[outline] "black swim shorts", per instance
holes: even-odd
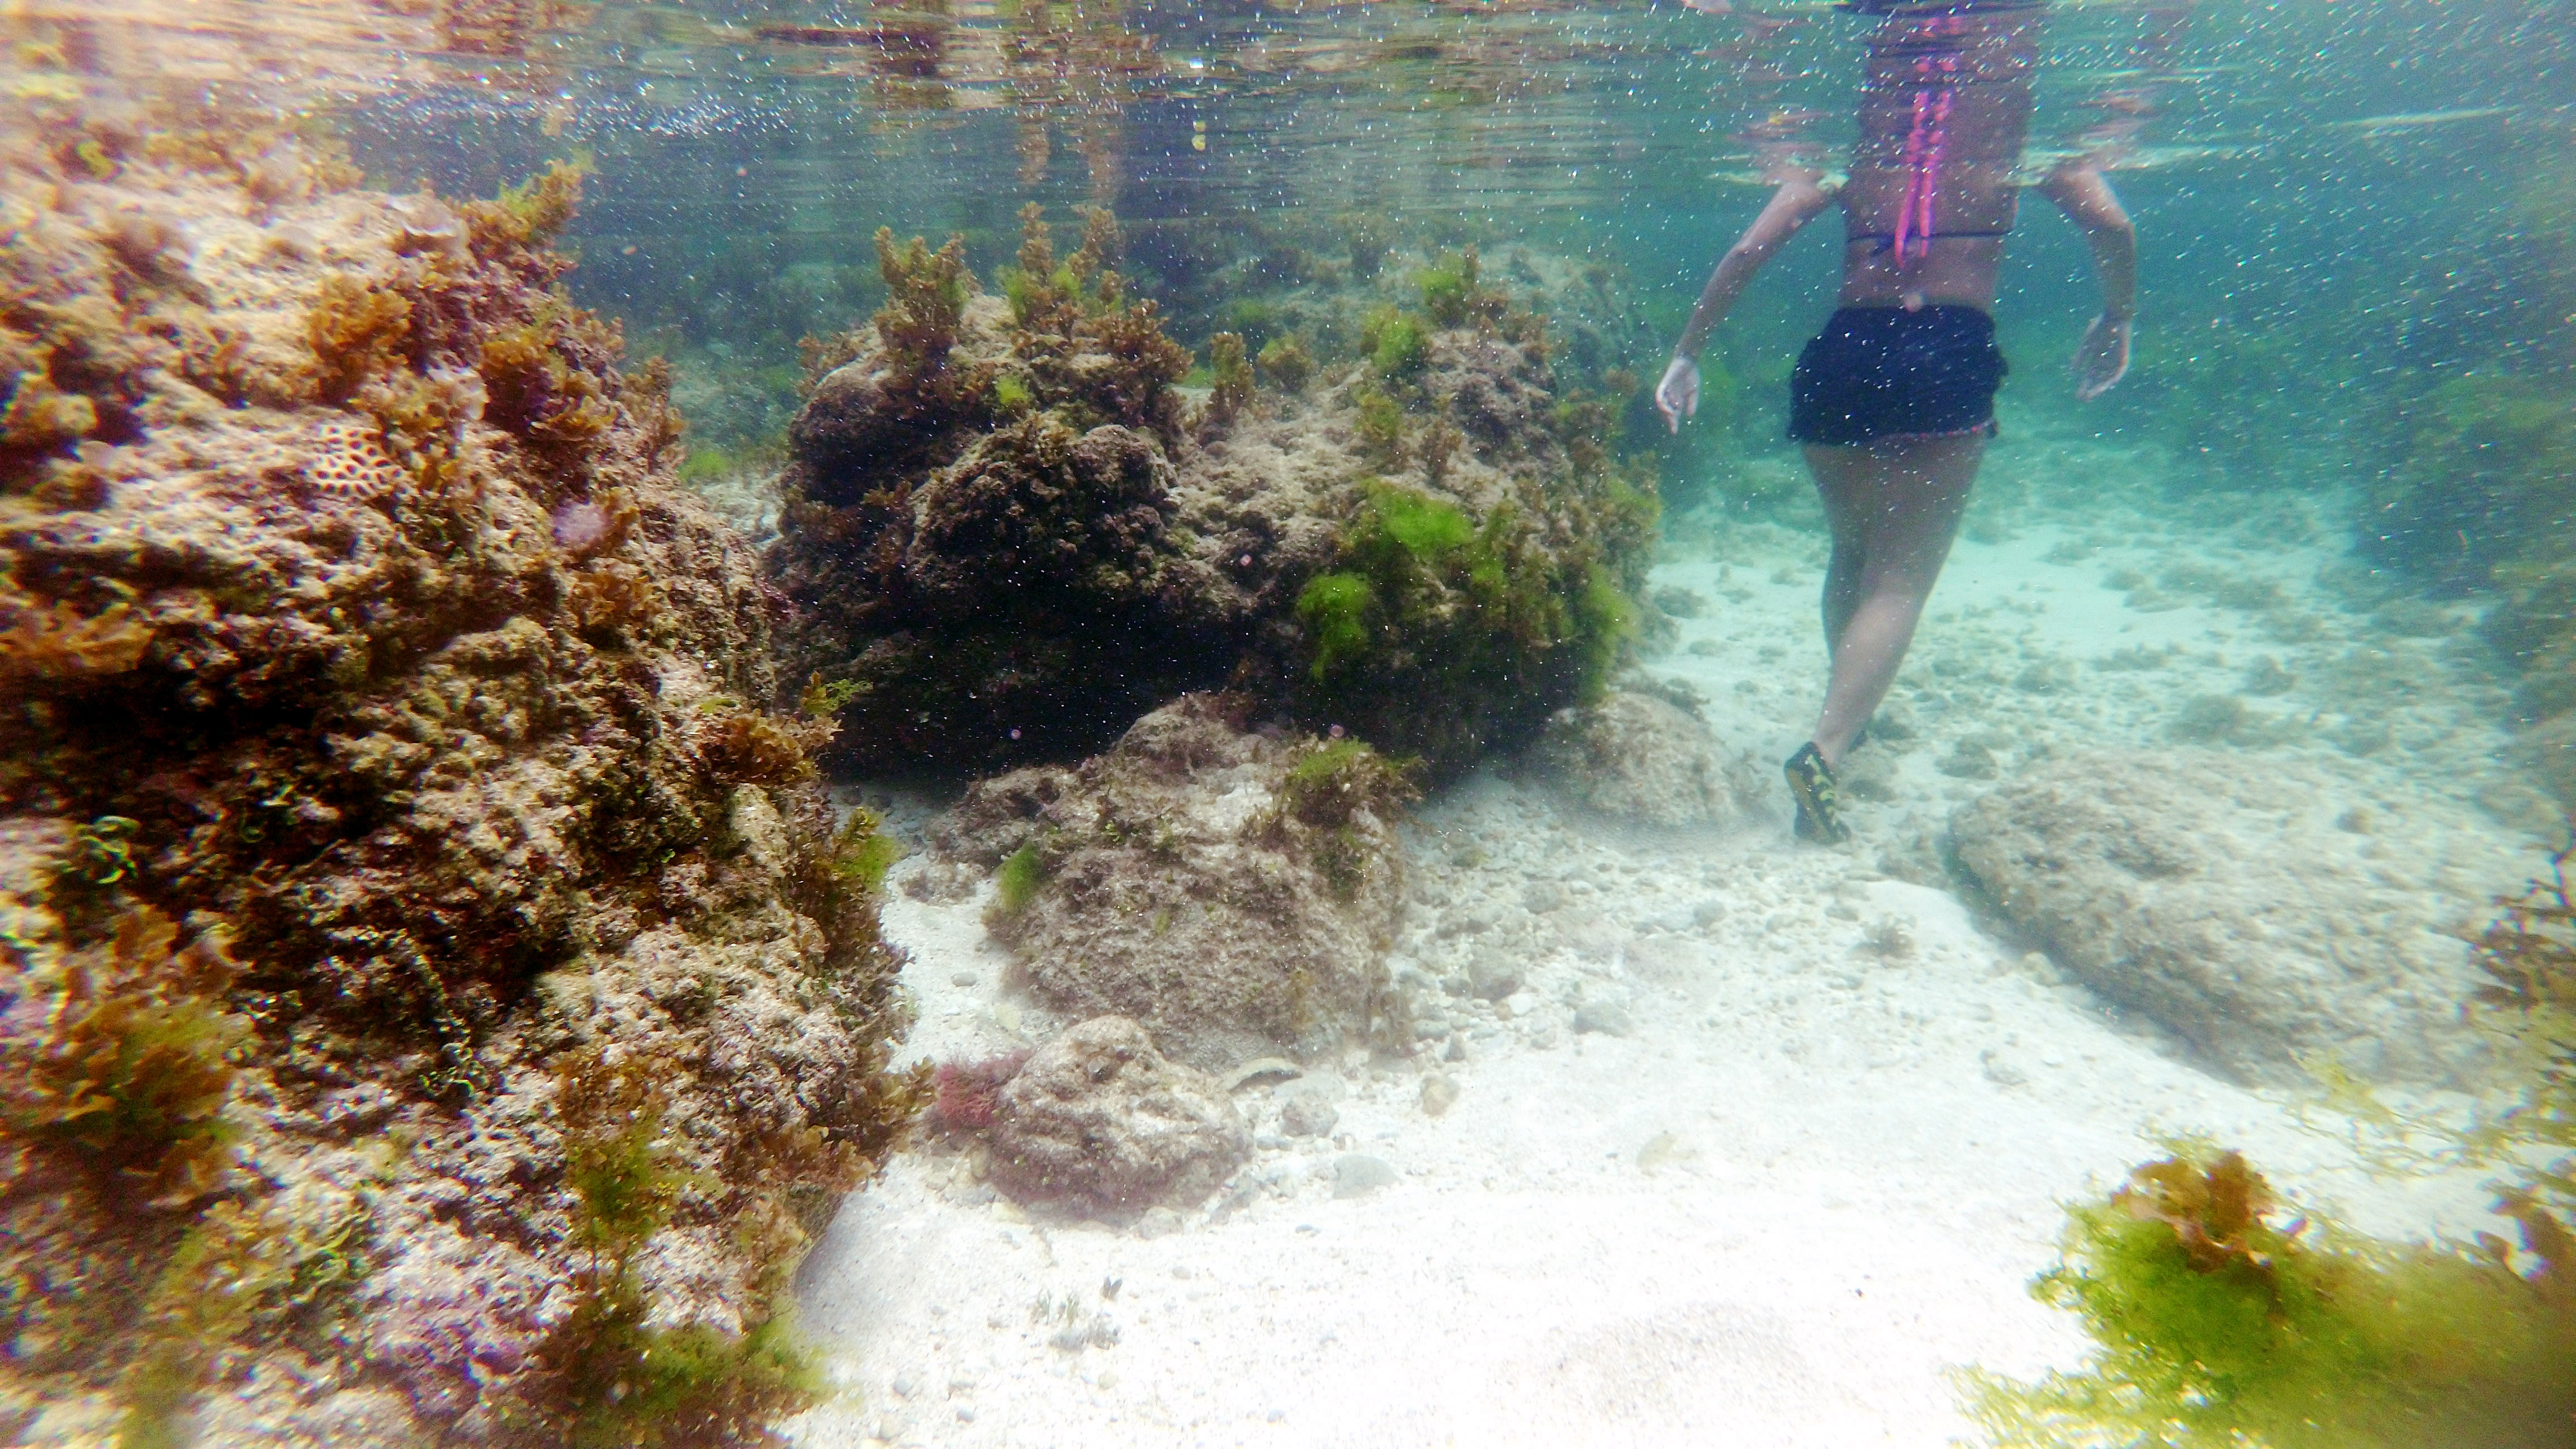
[[[1789,437],[1804,443],[1851,446],[1894,438],[1993,433],[1993,400],[2008,367],[1996,344],[1993,320],[1979,308],[1961,305],[1933,305],[1910,311],[1894,307],[1844,307],[1835,312],[1820,335],[1805,346],[1793,374]]]

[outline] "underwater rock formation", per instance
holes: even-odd
[[[2477,1064],[2477,1045],[2457,1019],[2475,984],[2468,947],[2454,932],[2518,874],[2514,857],[2471,829],[2444,829],[2430,811],[2401,815],[2381,786],[2349,767],[2189,751],[2084,754],[2041,762],[1955,812],[1950,827],[1959,865],[2010,919],[2097,992],[2170,1028],[2226,1070],[2248,1080],[2300,1081],[2300,1058],[2330,1059],[2365,1079],[2447,1080]]]
[[[1759,810],[1763,783],[1740,758],[1729,760],[1703,719],[1667,700],[1651,694],[1618,690],[1597,704],[1565,709],[1552,718],[1537,750],[1537,763],[1545,774],[1586,806],[1602,813],[1669,827],[1721,824],[1744,819]]]
[[[1094,211],[1082,247],[1061,263],[1036,218],[998,297],[975,291],[957,250],[879,243],[891,298],[871,329],[819,349],[827,371],[792,430],[781,534],[766,563],[796,608],[781,640],[791,685],[838,709],[849,729],[837,758],[864,769],[943,762],[981,770],[1103,748],[1136,717],[1186,691],[1224,686],[1446,772],[1534,735],[1551,711],[1599,693],[1630,626],[1657,515],[1650,484],[1628,477],[1608,455],[1608,408],[1558,393],[1541,325],[1477,284],[1472,260],[1424,272],[1422,312],[1385,308],[1332,382],[1276,393],[1256,386],[1237,337],[1221,345],[1223,400],[1193,419],[1172,385],[1189,362],[1110,267],[1117,229]],[[1304,383],[1306,363],[1267,372]]]
[[[1138,1020],[1178,1057],[1214,1069],[1284,1050],[1310,1056],[1367,1033],[1390,1006],[1384,960],[1401,900],[1401,854],[1393,829],[1398,804],[1410,793],[1403,775],[1365,746],[1245,730],[1239,699],[1193,694],[1138,721],[1115,748],[1076,767],[1031,767],[977,783],[932,833],[943,853],[999,870],[988,926],[1017,953],[1035,998],[1074,1017],[1114,1014]]]
[[[1,1250],[15,1327],[0,1416],[34,1438],[161,1443],[190,1414],[204,1443],[728,1442],[804,1399],[806,1379],[772,1312],[812,1229],[911,1115],[920,1085],[884,1072],[897,956],[877,938],[873,893],[888,854],[864,817],[844,831],[810,777],[822,724],[768,713],[771,596],[747,547],[672,484],[678,431],[654,370],[621,371],[618,336],[553,288],[569,264],[546,246],[579,194],[568,167],[486,203],[374,194],[282,120],[88,113],[50,102],[2,148],[10,443],[0,454],[0,904]]]
[[[1140,1024],[1121,1016],[1104,1016],[1078,1023],[1035,1053],[1000,1091],[991,1134],[990,1172],[997,1185],[1024,1201],[1057,1203],[1091,1214],[1122,1219],[1158,1205],[1188,1206],[1204,1199],[1251,1154],[1251,1136],[1219,1081],[1205,1072],[1165,1058]]]

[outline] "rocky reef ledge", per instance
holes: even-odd
[[[1356,328],[1362,356],[1325,369],[1288,337],[1249,360],[1239,336],[1216,334],[1204,404],[1174,386],[1192,363],[1114,271],[1119,235],[1105,213],[1091,212],[1082,246],[1063,259],[1032,208],[1016,266],[999,271],[1000,295],[979,290],[956,241],[939,251],[877,239],[889,299],[870,326],[820,349],[816,390],[792,427],[781,530],[766,565],[795,608],[781,639],[789,686],[848,724],[833,759],[865,772],[943,764],[977,773],[1098,752],[1147,712],[1189,691],[1225,687],[1318,731],[1337,725],[1394,756],[1422,758],[1435,778],[1534,737],[1554,710],[1600,695],[1630,628],[1658,517],[1652,483],[1612,460],[1609,405],[1557,385],[1543,322],[1482,283],[1472,248],[1420,274],[1418,307],[1375,306]]]
[[[672,484],[678,432],[658,369],[622,370],[618,332],[569,304],[549,240],[578,199],[578,175],[559,167],[492,202],[378,195],[292,124],[37,103],[5,138],[0,342],[0,1074],[0,1253],[11,1339],[0,1373],[0,1425],[20,1443],[423,1444],[734,1443],[807,1394],[807,1371],[773,1314],[812,1229],[915,1111],[920,1084],[885,1071],[897,956],[877,938],[874,893],[889,853],[865,816],[837,827],[807,760],[830,726],[770,711],[773,600],[744,544]]]

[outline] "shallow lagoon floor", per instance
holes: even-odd
[[[847,1205],[800,1275],[803,1318],[843,1392],[789,1427],[799,1445],[1944,1445],[1969,1432],[1949,1370],[1967,1363],[2026,1377],[2083,1357],[2075,1321],[2030,1301],[2022,1285],[2052,1260],[2065,1201],[2101,1192],[2176,1132],[2242,1146],[2287,1195],[2368,1232],[2408,1236],[2491,1227],[2479,1175],[2375,1177],[2316,1094],[2231,1085],[2164,1030],[2109,1005],[1939,883],[1947,815],[2025,761],[2068,749],[2194,746],[2336,760],[2469,849],[2443,881],[2463,915],[2534,867],[2554,814],[2509,764],[2499,680],[2460,636],[2468,616],[2368,606],[2338,571],[2341,536],[2297,508],[2149,502],[2137,461],[2089,444],[2026,436],[2001,445],[1886,717],[1906,736],[1854,756],[1856,844],[1827,850],[1792,843],[1785,810],[1720,835],[1653,834],[1575,812],[1543,784],[1489,769],[1421,804],[1410,832],[1410,903],[1394,966],[1436,983],[1482,950],[1524,962],[1528,981],[1494,1004],[1426,988],[1435,1034],[1412,1060],[1363,1054],[1235,1093],[1261,1149],[1208,1205],[1127,1227],[1034,1220],[981,1182],[973,1154],[932,1142],[905,1153]],[[1718,736],[1764,771],[1798,742],[1822,679],[1814,618],[1823,542],[1792,525],[1676,518],[1654,588],[1690,590],[1700,607],[1646,668],[1697,690]],[[884,917],[922,1011],[906,1055],[940,1061],[1043,1038],[1044,1016],[1007,990],[1009,958],[980,926],[982,899],[930,905],[901,891],[902,865]],[[1278,1106],[1294,1093],[1332,1104],[1326,1136],[1287,1136]],[[1454,1106],[1425,1110],[1431,1076],[1455,1086]]]

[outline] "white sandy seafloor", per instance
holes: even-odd
[[[1297,1087],[1339,1097],[1330,1139],[1284,1137],[1267,1082],[1236,1093],[1261,1142],[1253,1162],[1210,1204],[1129,1227],[1033,1221],[978,1180],[973,1155],[934,1143],[904,1153],[846,1206],[801,1273],[801,1313],[843,1392],[789,1427],[808,1446],[1461,1445],[1942,1445],[1970,1432],[1949,1369],[1967,1363],[2026,1377],[2083,1357],[2075,1320],[2031,1301],[2023,1285],[2053,1259],[2065,1201],[2102,1191],[2178,1131],[2243,1147],[2284,1190],[2372,1232],[2411,1235],[2491,1226],[2478,1176],[2373,1178],[2313,1101],[2231,1085],[1973,917],[1936,879],[1939,823],[1992,781],[1961,776],[1980,746],[2001,770],[2053,749],[2156,746],[2211,720],[2202,695],[2243,699],[2220,748],[2360,760],[2413,813],[2521,850],[2538,846],[2555,816],[2503,760],[2501,685],[2458,637],[2468,621],[2417,608],[2367,615],[2326,579],[2343,535],[2294,507],[2135,505],[2141,465],[2115,452],[2027,437],[2002,444],[1887,716],[1912,738],[1851,770],[1872,780],[1847,849],[1793,844],[1784,803],[1762,823],[1716,838],[1645,835],[1568,813],[1542,785],[1485,773],[1422,804],[1411,839],[1411,902],[1395,968],[1424,983],[1421,1055],[1315,1066]],[[1654,585],[1692,589],[1707,605],[1648,670],[1698,689],[1720,738],[1774,772],[1807,727],[1821,678],[1814,615],[1822,542],[1795,527],[1677,518]],[[894,891],[885,914],[922,1012],[907,1055],[935,1060],[996,1050],[1052,1025],[1001,989],[1008,960],[978,925],[981,900],[935,906]],[[1520,955],[1531,983],[1498,1007],[1442,989],[1478,950]],[[1431,1072],[1458,1089],[1443,1116],[1421,1106]],[[1391,1184],[1337,1196],[1368,1176],[1349,1155],[1386,1163]],[[2515,880],[2456,881],[2471,902]]]

